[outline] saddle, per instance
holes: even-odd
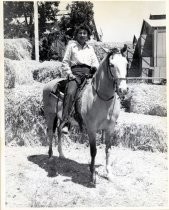
[[[77,90],[77,92],[74,101],[74,105],[70,114],[70,117],[72,117],[78,122],[81,132],[83,129],[83,120],[81,115],[80,110],[81,105],[80,100],[82,96],[84,90],[86,86],[89,82],[89,78],[85,78],[83,82]],[[56,107],[57,106],[59,105],[57,104],[59,100],[62,101],[63,101],[66,88],[67,80],[67,78],[63,78],[63,80],[61,80],[55,84],[51,93],[52,95],[58,99],[56,103]]]
[[[56,83],[51,92],[51,94],[59,99],[59,100],[63,101],[64,96],[67,82],[67,80],[68,79],[64,78],[63,79]]]

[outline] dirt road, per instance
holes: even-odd
[[[105,176],[105,158],[104,145],[98,146],[96,162],[98,175],[97,176],[97,185],[95,189],[89,184],[90,174],[88,164],[90,161],[89,147],[85,145],[71,143],[64,147],[65,155],[67,159],[59,159],[58,156],[57,148],[54,148],[54,157],[52,162],[48,163],[47,147],[5,147],[6,187],[6,206],[9,207],[90,207],[159,207],[167,206],[167,154],[146,152],[144,151],[132,151],[128,149],[113,147],[111,151],[111,156],[114,181],[110,183]]]

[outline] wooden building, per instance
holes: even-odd
[[[137,71],[136,75],[129,75],[132,76],[138,76],[147,77],[145,76],[154,77],[159,77],[166,78],[166,15],[150,15],[149,19],[147,20],[143,20],[140,36],[138,40],[136,46],[135,43],[136,39],[137,38],[133,39],[133,47],[135,47],[133,55],[133,60],[131,61],[135,64],[137,60],[138,66],[138,70],[134,70]],[[162,81],[158,79],[151,82],[155,83],[159,83]],[[131,74],[134,72],[132,68],[133,68],[132,64],[129,71],[131,72]]]

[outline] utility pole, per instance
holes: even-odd
[[[34,0],[34,27],[35,41],[35,60],[38,61],[39,61],[39,35],[38,20],[38,2]]]

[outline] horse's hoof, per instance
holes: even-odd
[[[93,183],[91,180],[90,185],[91,188],[96,188],[96,183]]]
[[[61,155],[60,153],[59,158],[64,159],[65,159],[65,157],[62,153]]]
[[[91,175],[91,182],[90,182],[93,187],[96,187],[96,174],[95,173]]]
[[[50,159],[53,155],[53,153],[52,149],[49,149],[48,154]]]
[[[109,182],[113,182],[114,180],[112,175],[108,175],[107,178]]]

